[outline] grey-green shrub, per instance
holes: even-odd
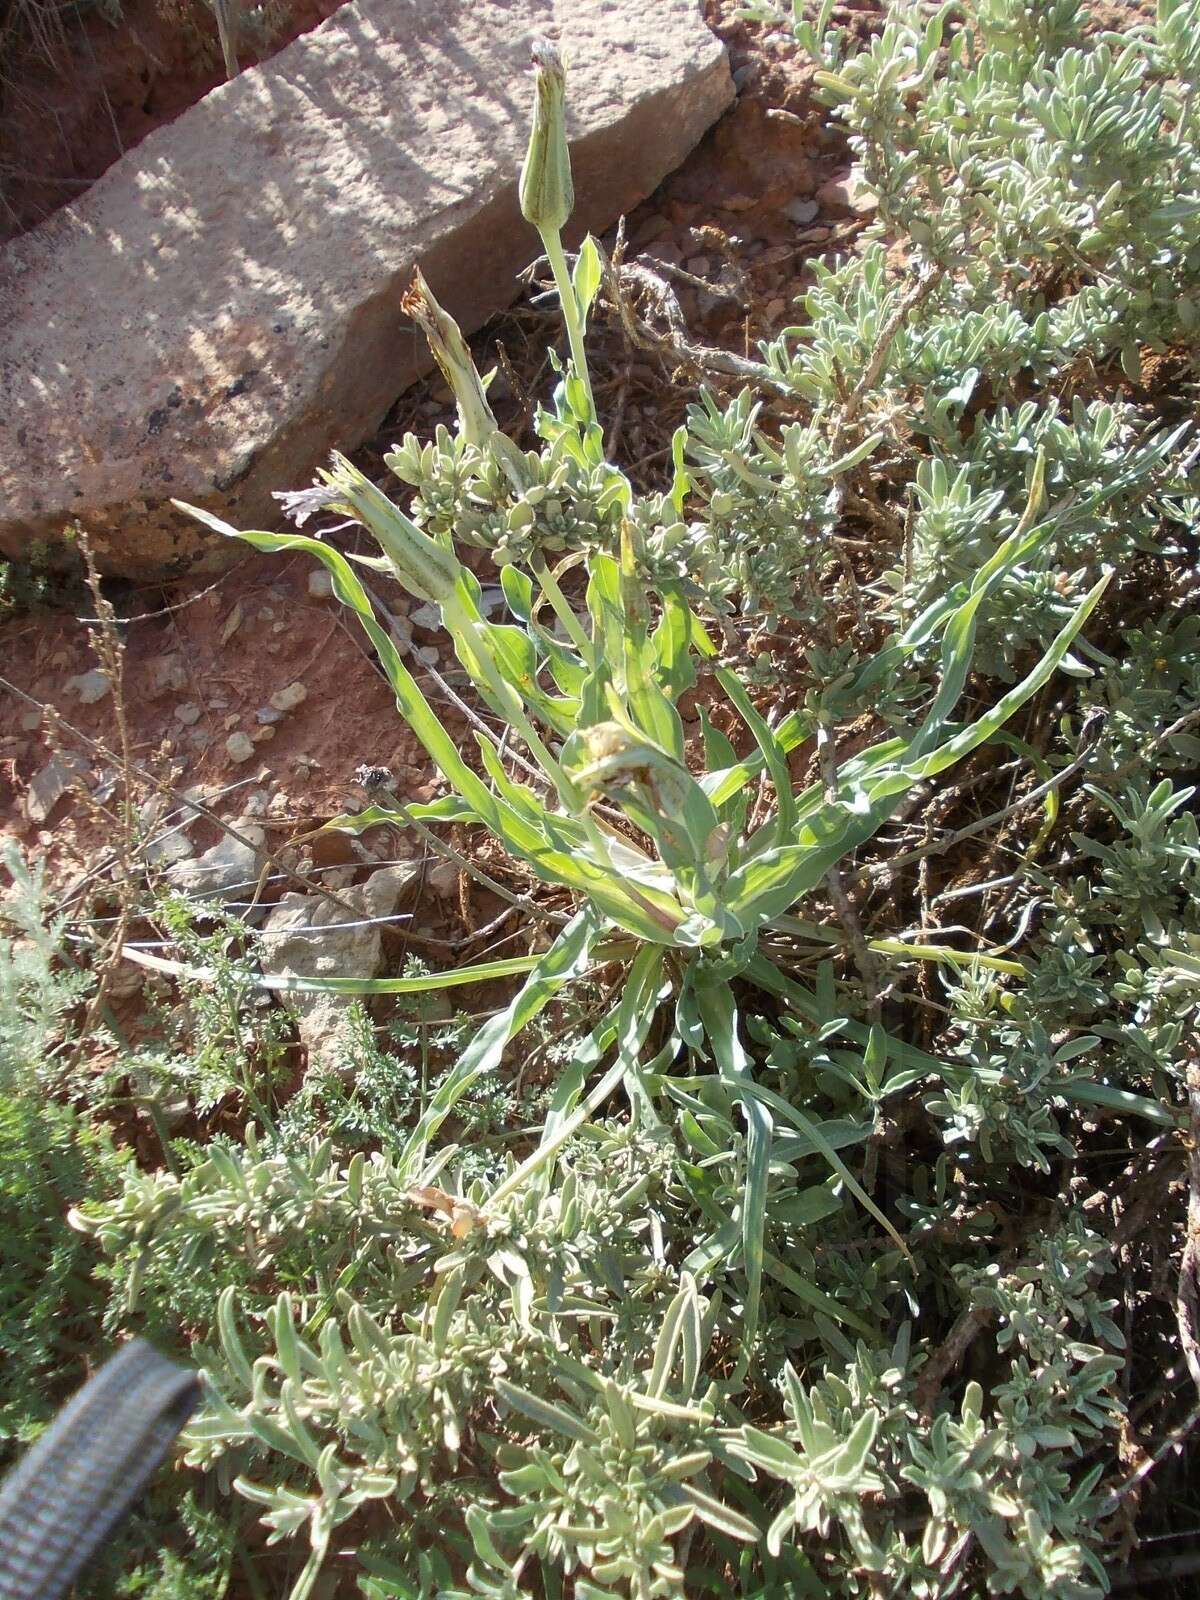
[[[804,646],[802,691],[774,665],[738,668],[808,730],[906,732],[930,708],[933,651],[893,640],[941,596],[953,603],[1028,516],[1051,524],[984,614],[962,725],[988,714],[1109,566],[1116,578],[1067,669],[993,746],[1014,785],[973,768],[955,796],[940,779],[911,821],[844,856],[871,946],[900,994],[879,1017],[820,886],[765,926],[776,968],[721,1057],[696,1012],[692,953],[674,949],[614,1027],[598,1025],[593,984],[571,984],[546,1097],[524,1112],[502,1093],[449,1104],[453,1073],[416,1088],[411,1056],[371,1057],[352,1104],[314,1084],[283,1106],[229,1072],[235,1128],[208,1116],[173,1152],[178,1170],[133,1171],[71,1214],[108,1257],[109,1323],[187,1324],[213,1388],[187,1439],[188,1462],[262,1519],[298,1600],[325,1580],[376,1597],[696,1594],[1094,1597],[1110,1585],[1107,1521],[1125,1479],[1118,1446],[1147,1380],[1175,1360],[1176,1329],[1132,1266],[1115,1270],[1113,1192],[1154,1138],[1165,1151],[1180,1123],[1200,1001],[1200,919],[1194,793],[1200,694],[1193,447],[1177,397],[1140,385],[1143,354],[1164,354],[1195,382],[1198,5],[1165,0],[1155,27],[1118,42],[1096,37],[1073,1],[983,0],[937,13],[906,3],[859,49],[799,17],[879,207],[878,238],[816,271],[797,323],[764,349],[758,386],[696,395],[660,487],[641,496],[599,451],[575,371],[564,372],[528,451],[478,425],[402,441],[390,456],[437,583],[454,539],[494,553],[517,626],[547,559],[636,555],[641,582]],[[894,861],[988,807],[1061,777],[1063,788],[965,838],[946,872]],[[752,1287],[743,1247],[749,1164],[742,1107],[771,1107],[770,1157],[755,1170],[762,1280]],[[723,939],[694,968],[740,998],[763,977],[747,949]],[[549,634],[526,660],[560,674],[544,717],[561,735],[580,674]],[[216,940],[222,994],[242,995],[253,966]],[[522,815],[563,831],[580,820],[538,794]],[[585,247],[575,277],[594,317],[599,268]],[[623,1097],[583,1101],[616,1055]],[[712,726],[703,729],[706,765],[737,763]],[[838,538],[864,546],[852,594]],[[422,812],[431,827],[463,816],[453,799]],[[325,488],[288,499],[305,516],[329,499]],[[567,783],[590,768],[575,746],[562,754]],[[415,1135],[433,1103],[444,1143]],[[206,1060],[221,1053],[216,1023],[201,1030]],[[963,1365],[942,1358],[965,1323]],[[517,1164],[550,1141],[553,1161]]]

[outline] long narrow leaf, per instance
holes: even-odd
[[[640,1077],[640,1054],[656,1013],[655,996],[661,981],[663,953],[659,947],[648,946],[639,951],[631,967],[620,1004],[600,1028],[616,1037],[617,1059],[576,1109],[564,1116],[561,1106],[553,1119],[547,1119],[538,1148],[500,1183],[487,1202],[494,1208],[525,1184],[536,1173],[544,1172],[567,1140],[623,1080],[631,1087],[631,1097],[648,1101]]]
[[[495,1069],[508,1042],[545,1007],[563,985],[586,970],[600,928],[595,914],[589,909],[579,912],[529,972],[526,982],[510,1004],[480,1028],[432,1097],[401,1151],[401,1162],[416,1163],[422,1160],[429,1143],[455,1104],[480,1075]]]
[[[739,1040],[737,1013],[728,981],[707,977],[695,982],[696,998],[707,1035],[721,1076],[739,1096],[747,1127],[745,1186],[740,1209],[743,1261],[747,1284],[743,1363],[748,1363],[758,1322],[763,1264],[763,1253],[772,1127],[772,1117],[763,1103],[746,1092],[752,1074],[749,1060]]]
[[[346,994],[417,994],[533,972],[543,957],[537,955],[509,958],[405,978],[305,977],[277,974],[255,974],[252,980],[255,987],[276,992]],[[131,945],[123,945],[121,951],[124,958],[147,969],[205,984],[217,981],[219,975],[216,967],[195,965],[157,956]]]

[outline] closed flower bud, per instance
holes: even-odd
[[[538,41],[532,49],[536,91],[533,127],[520,178],[519,195],[522,214],[529,223],[540,230],[560,231],[570,216],[574,203],[569,151],[565,127],[565,72],[557,49],[547,41]]]

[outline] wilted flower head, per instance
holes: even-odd
[[[535,99],[533,129],[520,178],[519,192],[521,209],[525,219],[540,230],[561,230],[575,205],[569,151],[565,127],[565,71],[557,48],[547,40],[534,43],[531,52],[535,75]]]
[[[272,497],[280,502],[285,516],[298,527],[303,527],[309,518],[327,509],[340,498],[338,491],[326,484],[317,484],[304,489],[293,491],[274,491]]]
[[[497,430],[497,423],[488,403],[482,381],[458,324],[437,301],[418,268],[401,302],[401,309],[421,327],[436,361],[455,397],[462,437],[468,444],[483,445]]]
[[[332,469],[320,473],[325,485],[333,492],[329,501],[338,510],[362,523],[379,543],[398,581],[412,594],[424,601],[440,604],[453,592],[462,567],[452,552],[425,533],[374,484],[347,459],[335,452],[332,457]]]

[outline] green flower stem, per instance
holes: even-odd
[[[554,278],[567,331],[572,365],[584,385],[590,413],[590,419],[594,424],[598,420],[587,362],[583,319],[575,293],[558,229],[539,227],[539,232]]]
[[[551,606],[575,648],[588,668],[594,671],[596,659],[594,647],[566,599],[549,565],[541,557],[536,557],[532,565],[534,574]]]

